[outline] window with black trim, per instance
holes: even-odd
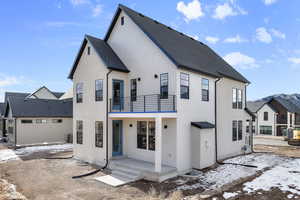
[[[204,78],[203,77],[201,82],[202,88],[202,101],[209,101],[209,80]]]
[[[260,134],[267,135],[272,135],[272,126],[262,126],[258,127],[260,128]]]
[[[77,120],[76,123],[76,140],[77,144],[83,144],[83,121],[81,120]]]
[[[64,121],[61,119],[52,119],[52,123],[62,123]]]
[[[21,123],[28,124],[34,123],[33,122],[33,120],[21,120]]]
[[[233,109],[236,109],[237,107],[237,89],[233,88],[232,91],[232,105]]]
[[[189,99],[189,74],[184,73],[180,73],[180,95],[182,99]]]
[[[95,101],[103,101],[103,80],[101,79],[99,79],[95,81]]]
[[[131,101],[136,101],[137,99],[137,79],[131,79],[131,83],[130,90]]]
[[[96,121],[95,124],[95,146],[101,148],[103,147],[103,122],[101,121]]]
[[[36,123],[38,124],[47,123],[47,120],[45,119],[36,119]]]
[[[163,99],[168,99],[168,73],[162,73],[164,74],[160,74],[160,98]]]
[[[238,122],[238,140],[242,140],[243,134],[243,123],[240,119]]]
[[[262,117],[264,117],[264,121],[268,121],[268,112],[264,112],[264,116]]]
[[[232,141],[237,141],[237,129],[238,131],[237,126],[238,126],[237,121],[232,121]]]
[[[147,121],[138,121],[137,124],[137,148],[142,149],[147,149]]]
[[[76,86],[76,102],[78,103],[82,103],[83,101],[83,83],[77,83]]]
[[[87,54],[90,55],[90,50],[91,52],[90,47],[91,46],[88,46],[87,50]]]
[[[237,97],[238,109],[242,109],[243,105],[243,100],[242,102],[243,98],[242,91],[243,90],[237,89]]]
[[[155,122],[153,121],[149,121],[148,124],[148,148],[149,150],[153,150],[154,152],[155,148]]]
[[[121,19],[121,24],[123,27],[124,23],[124,16],[122,16]]]

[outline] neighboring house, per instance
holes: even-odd
[[[8,140],[8,142],[16,146],[40,144],[45,143],[56,143],[64,142],[72,136],[72,99],[59,100],[63,93],[52,92],[45,87],[43,87],[31,94],[27,93],[17,93],[5,92],[5,118],[7,121],[6,125]]]
[[[68,77],[73,80],[74,89],[73,110],[74,154],[76,158],[103,166],[111,159],[124,158],[117,161],[121,165],[132,159],[137,172],[137,163],[147,163],[149,175],[142,175],[147,179],[158,181],[187,172],[194,168],[203,168],[211,166],[216,162],[216,158],[222,159],[243,153],[243,147],[249,143],[249,137],[245,136],[246,123],[251,117],[245,110],[246,86],[250,83],[245,78],[206,45],[196,40],[120,4],[104,40],[86,35]]]
[[[0,103],[0,137],[5,137],[5,124],[4,113],[4,109],[5,103]]]
[[[300,127],[300,105],[295,102],[291,100],[280,97],[274,97],[267,101],[263,101],[247,102],[247,105],[250,111],[255,114],[256,118],[255,124],[256,130],[256,134],[267,135],[279,136],[283,136],[286,129],[291,128],[295,128]]]

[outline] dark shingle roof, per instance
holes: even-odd
[[[4,114],[4,109],[5,103],[0,103],[0,116],[3,116]]]
[[[300,115],[300,107],[291,100],[285,99],[281,97],[274,97],[273,99],[280,103],[282,106],[286,108],[288,112],[297,113],[299,113]]]
[[[127,7],[119,4],[119,7],[112,23],[105,37],[105,41],[107,41],[119,14],[122,9],[142,30],[173,62],[176,65],[180,68],[184,68],[190,70],[202,73],[216,77],[226,77],[243,82],[248,83],[250,82],[244,77],[206,45],[168,27]]]
[[[87,43],[87,41],[92,45],[99,57],[103,60],[106,65],[108,69],[120,71],[125,72],[129,72],[128,68],[127,68],[117,55],[109,45],[104,41],[98,38],[93,37],[88,35],[86,35],[80,49],[72,67],[71,71],[68,77],[68,78],[72,79],[74,73],[76,69],[82,53],[84,50],[84,48]]]
[[[54,96],[57,96],[55,97],[59,98],[65,93],[59,92],[52,92]]]
[[[268,102],[265,101],[251,101],[247,102],[247,108],[250,112],[255,113],[265,104]]]
[[[72,99],[60,100],[55,100],[33,99],[24,99],[23,97],[11,96],[8,101],[11,108],[13,117],[72,117],[73,113]]]
[[[7,102],[8,98],[13,96],[14,97],[19,97],[24,99],[29,95],[31,94],[29,93],[25,93],[11,92],[5,92],[5,102]]]
[[[206,129],[215,128],[215,125],[211,123],[203,121],[204,122],[191,122],[191,126],[192,125],[198,128],[202,129]]]

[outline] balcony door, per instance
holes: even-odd
[[[124,81],[122,80],[113,80],[112,87],[112,98],[113,110],[122,110],[124,106]]]

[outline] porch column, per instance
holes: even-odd
[[[161,172],[162,166],[162,118],[160,117],[156,117],[155,120],[155,172]]]
[[[291,122],[290,119],[291,121],[290,116],[290,112],[287,112],[287,128],[289,128],[291,123]]]

